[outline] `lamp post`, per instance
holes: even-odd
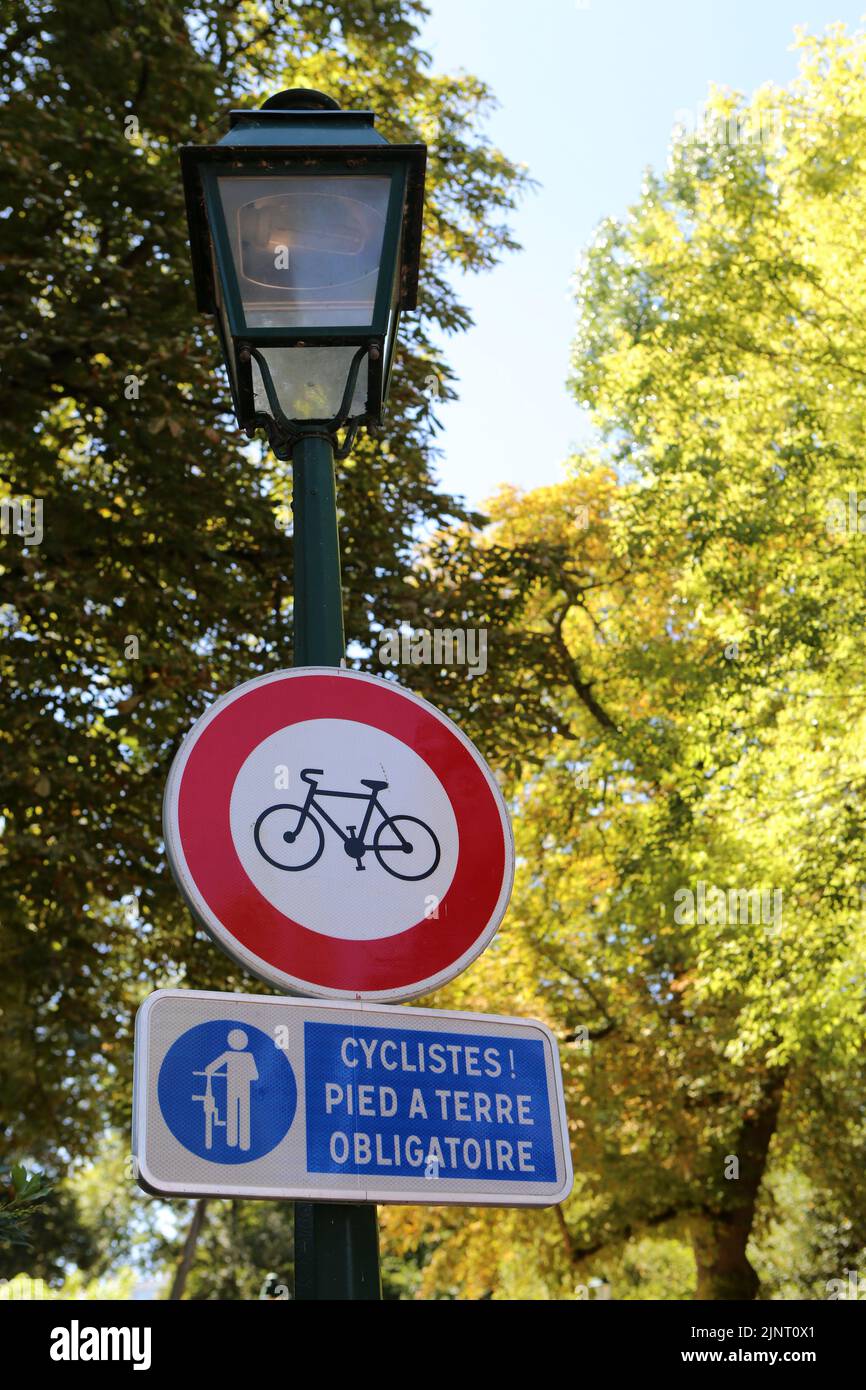
[[[373,113],[343,111],[330,97],[307,89],[292,89],[268,99],[259,110],[231,112],[229,132],[214,146],[184,146],[181,155],[195,287],[199,309],[216,317],[238,423],[250,437],[263,428],[276,457],[293,462],[294,665],[340,666],[344,644],[334,459],[347,456],[360,425],[380,422],[391,373],[400,311],[416,305],[426,152],[424,145],[391,145],[375,130]],[[373,1205],[295,1203],[295,1271],[296,1299],[375,1299],[381,1297],[376,1209]]]

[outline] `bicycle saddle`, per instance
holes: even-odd
[[[383,781],[371,779],[360,779],[360,784],[368,788],[373,791],[378,791],[387,788],[389,784],[387,781]]]
[[[306,782],[309,782],[312,776],[323,776],[324,774],[322,769],[307,768],[300,771],[300,779]]]

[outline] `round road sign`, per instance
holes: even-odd
[[[304,667],[252,679],[218,700],[194,725],[172,764],[165,795],[164,832],[171,868],[190,907],[218,944],[252,973],[286,991],[322,997],[403,1000],[426,993],[457,975],[488,945],[505,912],[513,881],[514,853],[508,812],[492,773],[476,749],[455,724],[427,702],[391,681],[343,669]]]

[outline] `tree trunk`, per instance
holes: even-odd
[[[754,1213],[754,1203],[718,1217],[708,1219],[692,1238],[697,1268],[697,1284],[695,1298],[699,1300],[712,1300],[751,1301],[756,1297],[758,1290],[758,1278],[746,1255],[746,1248]]]
[[[182,1298],[190,1269],[194,1261],[197,1243],[204,1220],[208,1199],[201,1198],[196,1200],[190,1224],[185,1241],[183,1251],[175,1275],[169,1299],[178,1300]]]
[[[760,1108],[748,1113],[743,1122],[733,1155],[739,1162],[739,1176],[728,1180],[731,1190],[729,1200],[717,1209],[705,1208],[703,1219],[693,1227],[692,1239],[697,1268],[697,1287],[695,1297],[700,1300],[754,1300],[758,1293],[759,1280],[746,1255],[746,1249],[752,1227],[771,1142],[776,1129],[785,1080],[779,1076],[765,1093]]]

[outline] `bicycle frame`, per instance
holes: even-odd
[[[308,788],[302,803],[281,803],[265,808],[258,817],[253,831],[256,847],[267,862],[279,870],[301,871],[318,862],[325,845],[326,826],[336,835],[358,871],[365,868],[363,861],[368,852],[372,852],[381,867],[392,876],[410,881],[428,877],[440,862],[441,850],[436,834],[424,821],[407,814],[388,814],[378,795],[390,785],[386,780],[360,779],[367,790],[362,793],[322,788],[316,779],[323,774],[322,769],[304,768],[299,775]],[[308,844],[301,857],[305,862],[287,863],[277,850],[267,848],[260,838],[261,827],[275,811],[285,817],[288,811],[297,817],[293,829],[283,829],[281,839],[290,845],[294,845],[307,825],[314,827],[317,844]],[[353,823],[345,829],[329,813],[324,804],[325,797],[365,803],[359,830]],[[418,856],[403,872],[390,861],[390,856],[412,855],[417,847],[416,835],[420,829],[425,858],[431,861],[426,869],[417,872]],[[369,844],[366,838],[375,811],[382,817]],[[408,836],[404,835],[401,824],[407,828]],[[393,842],[388,844],[388,830]]]
[[[336,791],[320,788],[318,784],[309,778],[305,778],[309,788],[303,808],[303,814],[295,834],[299,833],[309,814],[314,810],[332,829],[344,843],[357,842],[363,850],[371,850],[374,846],[363,843],[374,811],[378,810],[384,820],[390,822],[391,818],[379,800],[378,792],[372,789],[365,793],[359,793]],[[359,800],[367,803],[366,810],[360,827],[356,835],[349,834],[329,815],[323,805],[319,804],[317,797],[327,797]],[[404,848],[407,842],[397,827],[392,822],[392,829],[400,842],[400,848]]]

